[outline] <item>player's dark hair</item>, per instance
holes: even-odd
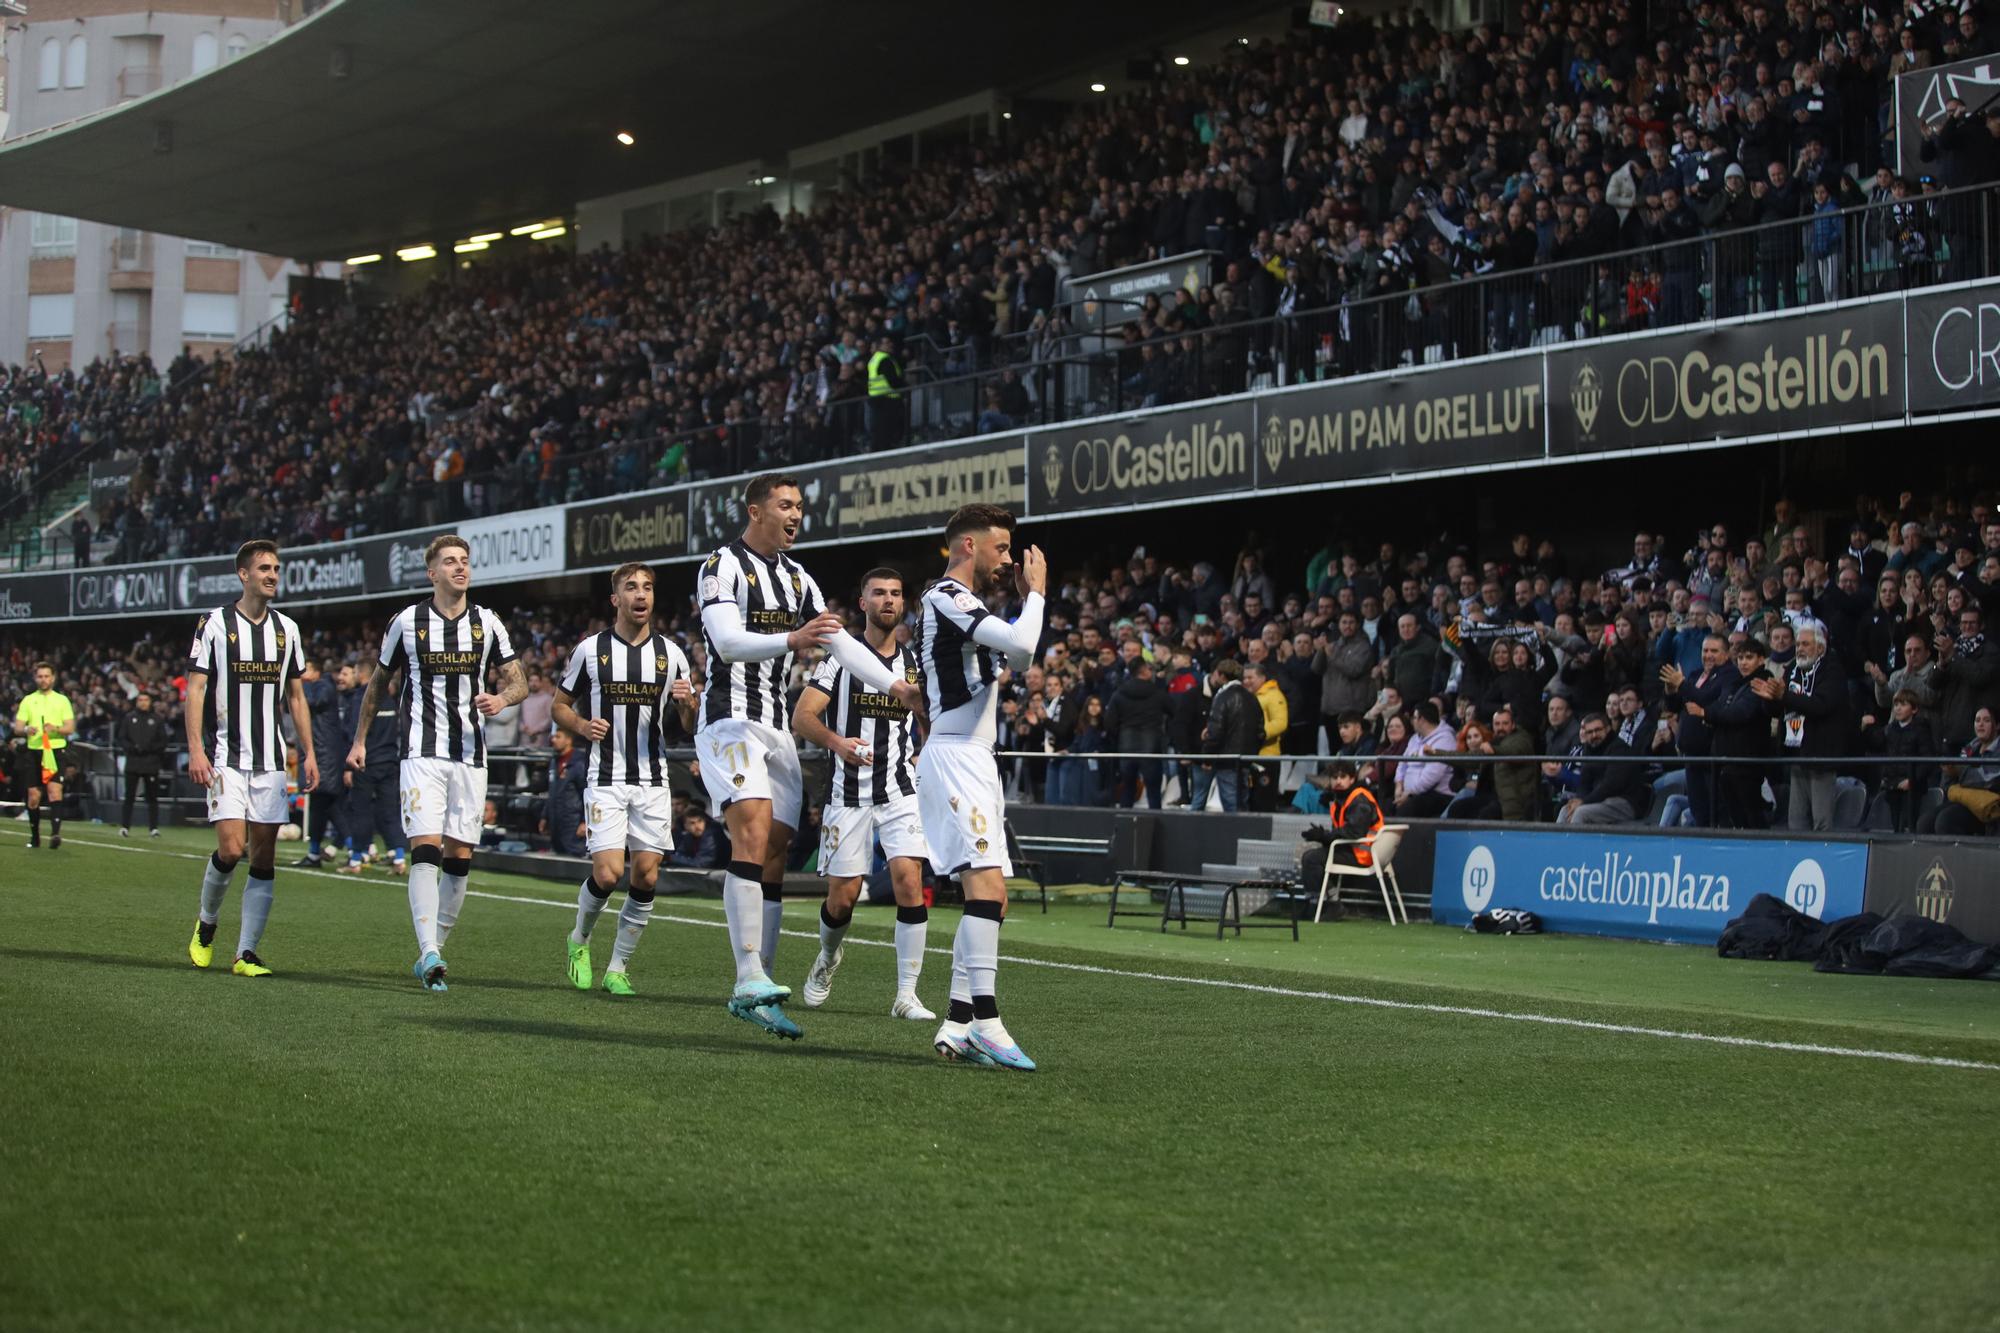
[[[279,547],[275,542],[268,539],[254,539],[244,543],[240,546],[235,559],[235,568],[240,571],[249,568],[259,554],[268,553],[277,558],[280,554]]]
[[[787,474],[767,473],[753,478],[747,483],[742,497],[746,512],[750,506],[762,505],[775,490],[788,487],[797,490],[802,489],[795,477]]]
[[[611,575],[611,587],[614,592],[618,591],[627,577],[642,572],[649,582],[657,586],[657,579],[650,565],[642,562],[626,562],[613,571]]]
[[[31,670],[31,674],[46,669],[55,674],[56,669],[51,661],[43,660],[35,662]]]
[[[948,547],[964,535],[983,532],[998,528],[1011,532],[1015,528],[1016,518],[1010,511],[998,506],[980,503],[963,506],[952,515],[946,526],[945,541]]]
[[[868,571],[861,577],[860,588],[864,593],[869,584],[878,580],[894,582],[900,587],[906,587],[904,578],[896,569],[881,565]]]
[[[443,550],[454,548],[464,550],[469,558],[470,551],[469,544],[461,537],[455,534],[442,534],[432,539],[426,547],[424,561],[426,569],[430,568]]]

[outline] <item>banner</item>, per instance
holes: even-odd
[[[1536,458],[1544,454],[1545,431],[1541,357],[1529,355],[1386,378],[1320,384],[1308,389],[1271,394],[1257,400],[1259,449],[1256,484],[1260,489]]]
[[[1870,850],[1865,843],[1541,831],[1439,831],[1432,881],[1433,920],[1462,925],[1481,912],[1502,908],[1534,911],[1552,931],[1710,944],[1758,892],[1770,893],[1817,920],[1834,920],[1863,911]]]
[[[1941,125],[1946,117],[1946,99],[1957,98],[1966,105],[1970,129],[1983,134],[1982,111],[2000,96],[2000,58],[1976,57],[1902,74],[1895,79],[1894,102],[1898,165],[1897,174],[1917,182],[1924,175],[1937,175],[1941,162],[1923,160],[1924,127]]]
[[[738,478],[694,486],[687,494],[689,538],[685,555],[703,556],[741,537],[747,518],[741,498],[748,478]],[[839,495],[832,468],[822,466],[793,469],[789,473],[799,481],[805,512],[799,542],[827,541],[838,537]]]
[[[242,585],[236,574],[232,556],[179,562],[172,578],[174,605],[179,610],[206,610],[237,599],[242,594]]]
[[[88,569],[78,571],[71,576],[71,615],[80,618],[149,615],[173,612],[170,574],[174,566],[162,564],[118,569]]]
[[[1182,289],[1194,293],[1212,281],[1217,252],[1198,251],[1064,281],[1064,301],[1072,307],[1071,325],[1082,332],[1100,332],[1137,319],[1147,296],[1157,294],[1165,306],[1173,306],[1173,293]]]
[[[370,593],[412,592],[429,588],[429,583],[424,561],[424,552],[431,538],[443,530],[434,528],[360,540],[359,547],[364,561],[366,585]]]
[[[995,504],[1018,514],[1023,510],[1026,486],[1022,444],[1019,437],[966,444],[947,444],[894,456],[848,460],[832,468],[837,496],[836,526],[839,537],[941,530],[955,511],[968,503]]]
[[[1913,414],[1966,411],[2000,403],[2000,283],[1945,293],[1907,297],[1909,411]]]
[[[468,543],[474,580],[509,581],[561,572],[564,566],[564,509],[558,505],[485,518],[469,519],[446,531],[455,532]]]
[[[1872,849],[1867,873],[1865,909],[1886,916],[1909,911],[1952,926],[1973,940],[2000,945],[2000,845],[1989,839],[1961,842],[1928,839],[1911,842],[1879,842]]]
[[[1904,416],[1902,307],[1899,301],[1881,301],[1700,330],[1548,350],[1549,452],[1557,456],[1680,444],[1877,421]]]
[[[1200,409],[1171,410],[1119,421],[1103,421],[1033,433],[1028,438],[1029,512],[1038,516],[1107,508],[1126,508],[1163,500],[1253,490],[1256,481],[1255,414],[1252,399],[1213,402]]]
[[[101,517],[111,504],[126,498],[140,461],[136,454],[119,454],[92,462],[89,469],[89,507]]]
[[[0,579],[0,624],[66,618],[71,615],[71,574],[10,574]]]
[[[565,517],[567,536],[565,567],[571,570],[610,569],[629,561],[652,562],[682,558],[689,554],[688,492],[675,492],[634,496],[570,507]]]

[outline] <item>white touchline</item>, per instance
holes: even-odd
[[[1007,955],[1001,956],[1005,963],[1129,979],[1197,986],[1398,1011],[1477,1018],[1789,1053],[1822,1055],[1945,1068],[2000,1072],[2000,1064],[1941,1056],[1695,1032],[1469,1006],[1395,1000],[1328,991],[1281,987],[1215,978],[1146,972]],[[71,836],[71,841],[110,850],[206,861],[204,855]],[[506,902],[575,910],[575,902],[469,889],[468,896]],[[655,920],[715,928],[726,928],[722,920],[656,913]],[[375,884],[328,871],[286,867],[284,874],[318,876],[349,884]],[[893,949],[892,941],[848,937],[847,944]],[[818,941],[817,931],[783,930],[783,936]],[[929,948],[929,954],[948,955],[949,949]]]

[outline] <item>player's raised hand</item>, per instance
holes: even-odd
[[[1046,557],[1039,547],[1031,545],[1027,548],[1017,569],[1020,590],[1024,596],[1029,592],[1046,594],[1047,566]]]
[[[904,680],[893,683],[890,690],[891,696],[914,715],[921,717],[925,714],[925,698],[923,689],[917,684]]]
[[[845,629],[838,616],[830,612],[823,612],[810,622],[797,628],[787,635],[787,647],[795,653],[806,648],[823,646]]]

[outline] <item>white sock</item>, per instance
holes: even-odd
[[[421,954],[435,952],[438,948],[437,927],[440,869],[435,862],[414,862],[408,871],[408,896],[412,921]]]
[[[608,903],[609,891],[605,891],[603,896],[599,896],[594,878],[586,878],[579,890],[577,902],[578,908],[576,920],[570,939],[573,944],[587,943],[591,937],[595,922]]]
[[[440,902],[438,910],[438,943],[440,947],[446,942],[456,923],[467,892],[469,877],[464,875],[454,875],[440,874]]]
[[[253,875],[248,878],[240,901],[241,917],[237,955],[255,951],[265,927],[274,897],[274,880],[270,878],[259,878]]]
[[[957,938],[968,982],[968,992],[970,997],[994,996],[1000,922],[986,918],[967,915],[961,918]]]
[[[915,908],[899,908],[894,937],[898,982],[898,994],[914,994],[920,974],[927,942],[928,922],[928,909],[920,906]]]
[[[836,926],[829,921],[826,909],[823,905],[819,918],[819,931],[821,955],[830,960],[840,948],[851,921],[851,916]]]
[[[763,969],[767,976],[775,972],[775,954],[779,939],[782,923],[782,904],[780,900],[762,899],[760,957]],[[759,889],[761,899],[762,889],[760,884]]]
[[[205,867],[200,895],[199,918],[204,924],[213,925],[217,922],[221,906],[232,876],[234,867],[228,872],[219,871],[212,857]]]
[[[964,931],[962,926],[955,936],[953,941],[951,976],[949,988],[949,1000],[970,1006],[972,998],[969,976],[964,965]]]
[[[759,881],[745,879],[726,872],[723,884],[723,898],[732,955],[735,962],[737,983],[768,981],[768,974],[762,964],[761,952],[762,918],[761,912],[762,892]]]
[[[654,906],[654,895],[649,891],[643,899],[628,891],[619,919],[619,926],[608,971],[623,972],[644,931]]]

